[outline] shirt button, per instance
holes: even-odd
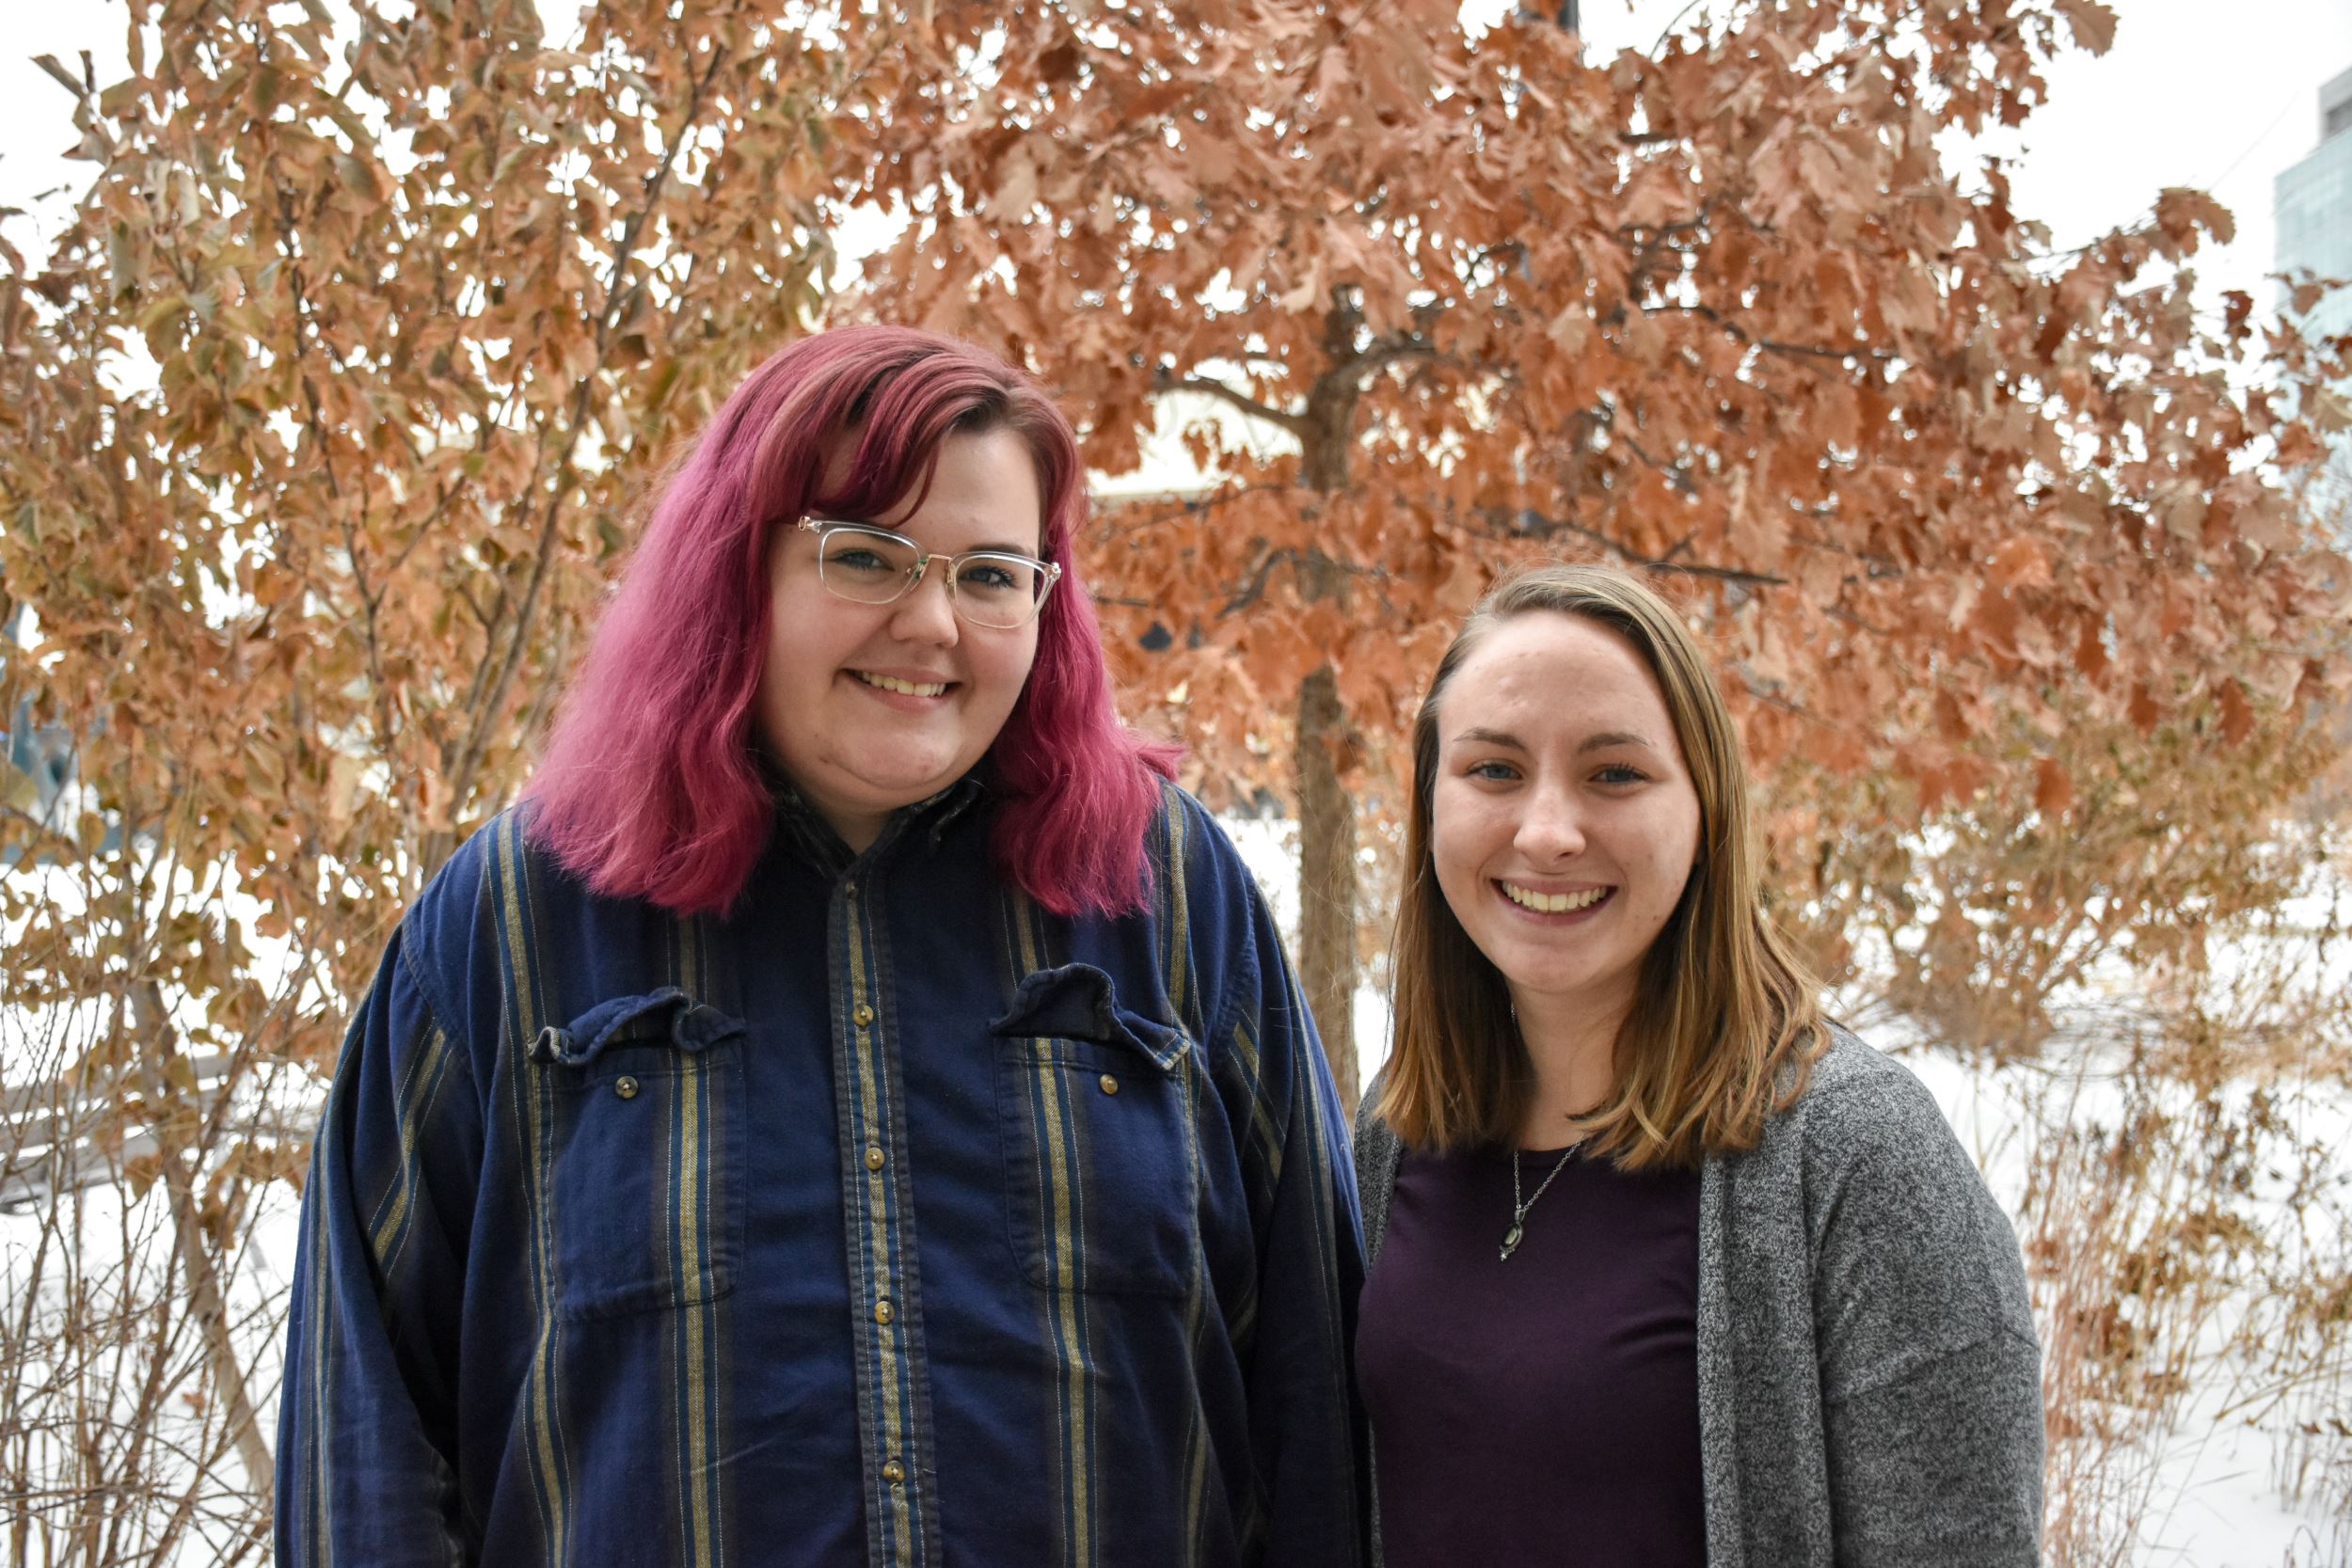
[[[878,1324],[889,1325],[895,1319],[895,1309],[892,1303],[886,1298],[877,1302],[873,1310],[874,1320]]]
[[[614,1089],[617,1096],[625,1101],[635,1098],[640,1089],[639,1082],[634,1076],[623,1075],[615,1081]]]
[[[1120,1083],[1116,1076],[1109,1074],[1103,1074],[1099,1081],[1102,1092],[1107,1095],[1116,1095],[1120,1089]]]
[[[903,1482],[905,1471],[901,1464],[894,1459],[885,1463],[882,1468],[882,1475],[888,1483],[895,1486]]]
[[[883,1149],[878,1145],[869,1145],[865,1153],[865,1163],[868,1170],[880,1171],[885,1164],[885,1155]]]
[[[874,1022],[875,1012],[870,1006],[861,1003],[855,1006],[852,1016],[856,1024],[861,1027],[868,1026]]]

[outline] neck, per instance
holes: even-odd
[[[1518,1130],[1521,1148],[1553,1149],[1573,1141],[1569,1121],[1598,1107],[1615,1088],[1615,1047],[1622,1025],[1631,1007],[1631,995],[1603,1002],[1589,999],[1513,995],[1520,1034],[1534,1072],[1534,1090]]]

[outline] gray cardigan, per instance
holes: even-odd
[[[2015,1234],[1929,1092],[1908,1069],[1839,1029],[1799,1101],[1770,1120],[1755,1150],[1706,1159],[1701,1181],[1697,1343],[1706,1528],[1709,1568],[1910,1567],[2038,1563],[2042,1450],[2040,1357]],[[1359,1111],[1355,1152],[1369,1252],[1376,1265],[1402,1146],[1373,1112],[1376,1088]]]

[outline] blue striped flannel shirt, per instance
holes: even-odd
[[[1052,916],[992,869],[986,789],[974,780],[897,816],[863,856],[789,803],[746,895],[727,917],[675,918],[644,902],[597,898],[530,844],[512,812],[473,837],[408,911],[343,1049],[307,1183],[281,1410],[276,1529],[284,1564],[1091,1565],[1359,1564],[1365,1496],[1349,1354],[1363,1259],[1353,1178],[1329,1073],[1262,898],[1220,829],[1173,787],[1152,837],[1150,908],[1120,920]]]

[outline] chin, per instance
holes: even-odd
[[[863,769],[859,775],[865,793],[880,810],[888,811],[917,803],[952,785],[964,770],[950,764],[939,767]]]
[[[1589,969],[1564,967],[1540,961],[1502,961],[1495,966],[1509,984],[1533,994],[1547,995],[1573,992],[1590,986],[1597,977]]]

